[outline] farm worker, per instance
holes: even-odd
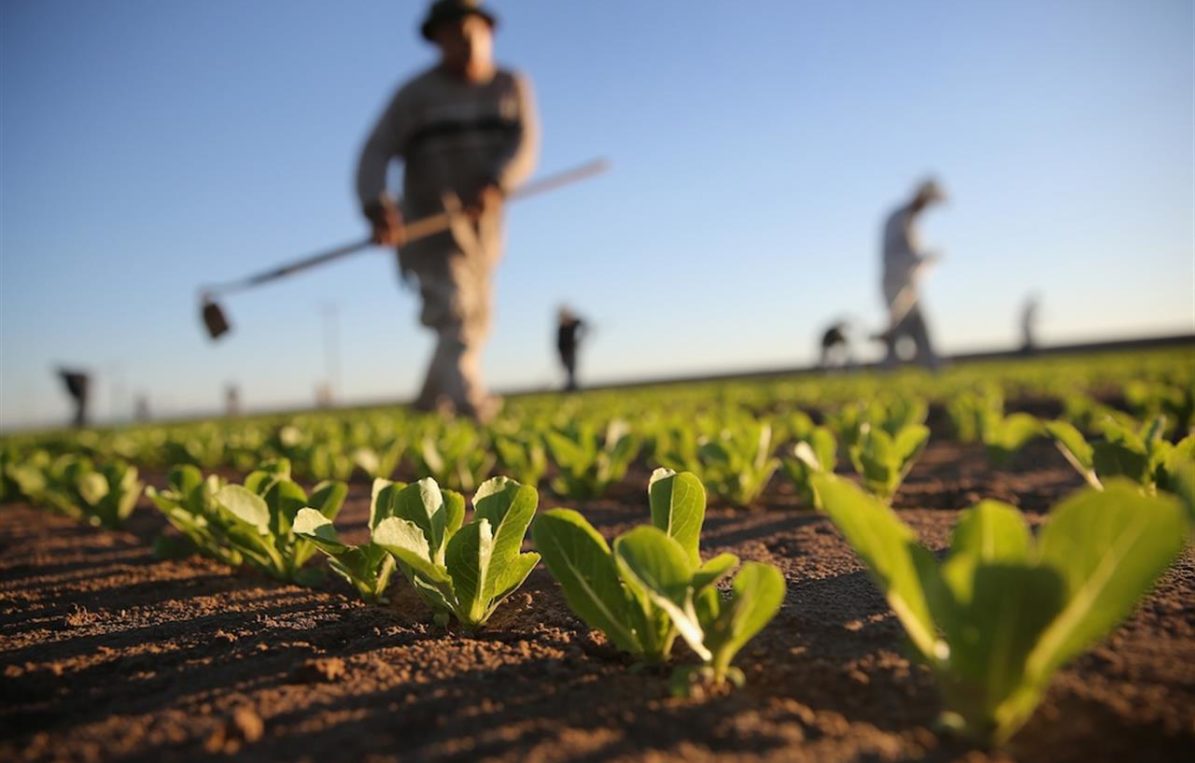
[[[576,363],[578,347],[588,328],[587,324],[572,312],[568,306],[563,306],[559,309],[558,316],[557,344],[560,360],[566,374],[566,391],[574,391],[578,389],[576,378]]]
[[[883,231],[883,274],[882,289],[888,312],[888,329],[876,337],[885,342],[887,348],[884,365],[894,365],[898,360],[896,345],[902,337],[909,337],[916,346],[916,359],[932,369],[939,365],[920,306],[917,284],[926,267],[937,260],[937,256],[920,251],[916,230],[916,224],[920,215],[931,205],[946,200],[945,192],[935,180],[927,179],[918,186],[911,200],[901,205],[888,216]]]
[[[68,394],[74,405],[74,414],[71,421],[75,427],[83,427],[87,425],[88,415],[87,411],[88,405],[90,382],[90,375],[83,371],[63,368],[58,370],[58,374],[64,385]]]
[[[421,410],[450,410],[483,422],[493,417],[502,401],[488,394],[481,377],[481,349],[490,328],[493,272],[501,257],[504,197],[532,174],[538,150],[538,121],[529,81],[521,74],[496,67],[493,57],[493,32],[498,19],[475,0],[441,0],[432,3],[420,29],[422,37],[439,48],[439,62],[400,86],[371,132],[360,156],[356,182],[360,202],[378,245],[398,245],[398,264],[404,282],[417,281],[422,297],[421,323],[436,333],[437,341],[422,389],[413,406]],[[459,210],[449,231],[402,245],[403,223],[447,211]],[[386,169],[396,157],[404,163],[402,202],[397,202],[386,190]]]
[[[1040,300],[1037,294],[1031,294],[1023,305],[1020,320],[1020,325],[1022,336],[1022,344],[1021,353],[1026,354],[1032,354],[1037,350],[1036,329],[1040,307]]]
[[[849,367],[851,363],[850,343],[847,335],[849,327],[846,321],[840,320],[827,327],[821,336],[820,345],[820,367],[827,370],[833,367]]]

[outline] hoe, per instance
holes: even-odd
[[[234,281],[204,287],[200,290],[201,318],[210,338],[216,340],[231,329],[225,312],[217,301],[218,297],[249,289],[364,251],[373,245],[369,237],[328,250]],[[609,164],[603,159],[599,159],[531,182],[509,196],[511,200],[521,199],[551,191],[566,185],[594,176],[606,170]],[[466,219],[458,203],[451,197],[446,200],[444,212],[410,222],[404,226],[404,244],[453,228],[458,223]]]

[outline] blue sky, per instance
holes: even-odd
[[[953,198],[925,220],[924,238],[946,258],[925,284],[924,299],[939,344],[947,351],[1014,343],[1018,308],[1030,291],[1042,295],[1041,333],[1045,342],[1195,330],[1195,284],[1192,3],[1176,1],[1133,2],[730,2],[527,0],[499,3],[498,58],[533,77],[544,125],[542,172],[605,155],[614,165],[606,176],[511,209],[486,372],[498,389],[557,383],[551,340],[555,306],[567,300],[598,327],[583,357],[583,373],[593,380],[808,363],[819,328],[841,314],[868,328],[880,324],[878,241],[881,218],[927,172],[938,174]],[[7,0],[0,15],[0,427],[64,419],[67,402],[49,373],[58,362],[87,366],[97,373],[97,414],[128,415],[134,394],[146,394],[155,415],[219,409],[224,384],[234,382],[250,408],[308,403],[324,373],[322,311],[333,305],[341,335],[339,397],[348,401],[408,397],[417,389],[432,343],[416,324],[417,298],[398,289],[391,254],[375,253],[226,300],[235,333],[213,346],[198,326],[195,289],[364,235],[351,190],[353,163],[366,132],[396,84],[434,59],[414,31],[424,4],[391,0],[210,0],[206,2]]]

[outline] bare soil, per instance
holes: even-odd
[[[748,680],[746,688],[701,699],[670,699],[666,673],[636,669],[572,616],[542,566],[478,636],[436,628],[428,612],[400,579],[390,606],[367,607],[335,578],[316,590],[284,585],[198,557],[165,562],[152,557],[149,543],[164,525],[146,503],[123,532],[98,531],[18,504],[0,510],[0,761],[168,761],[233,756],[251,760],[752,761],[1157,761],[1190,760],[1195,748],[1195,557],[1189,550],[1132,618],[1104,643],[1060,673],[1036,716],[1005,751],[983,750],[934,730],[940,703],[927,670],[907,659],[901,628],[847,546],[827,520],[801,509],[778,477],[757,510],[710,509],[703,551],[728,551],[781,566],[790,588],[781,613],[739,658]],[[1051,504],[1081,483],[1049,445],[1032,444],[1006,472],[989,467],[980,448],[935,441],[924,456],[894,504],[928,544],[941,549],[960,509],[983,497],[1019,504],[1036,523]],[[543,505],[577,505],[607,537],[646,520],[646,471],[639,468],[606,500],[574,504],[544,496]],[[360,538],[368,515],[368,485],[355,483],[339,524]]]

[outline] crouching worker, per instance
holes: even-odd
[[[432,4],[421,28],[422,36],[437,47],[440,61],[399,88],[370,134],[360,158],[357,174],[357,193],[377,244],[397,246],[402,280],[417,282],[422,298],[421,323],[437,334],[436,346],[415,407],[422,410],[448,410],[483,421],[493,417],[501,401],[488,394],[481,377],[481,352],[491,324],[493,271],[501,258],[504,197],[531,175],[537,156],[538,126],[529,83],[522,75],[495,67],[492,44],[496,17],[474,0],[441,0]],[[446,211],[461,211],[448,231],[404,244],[404,223]],[[403,189],[400,204],[386,190],[386,170],[394,158],[403,163]]]

